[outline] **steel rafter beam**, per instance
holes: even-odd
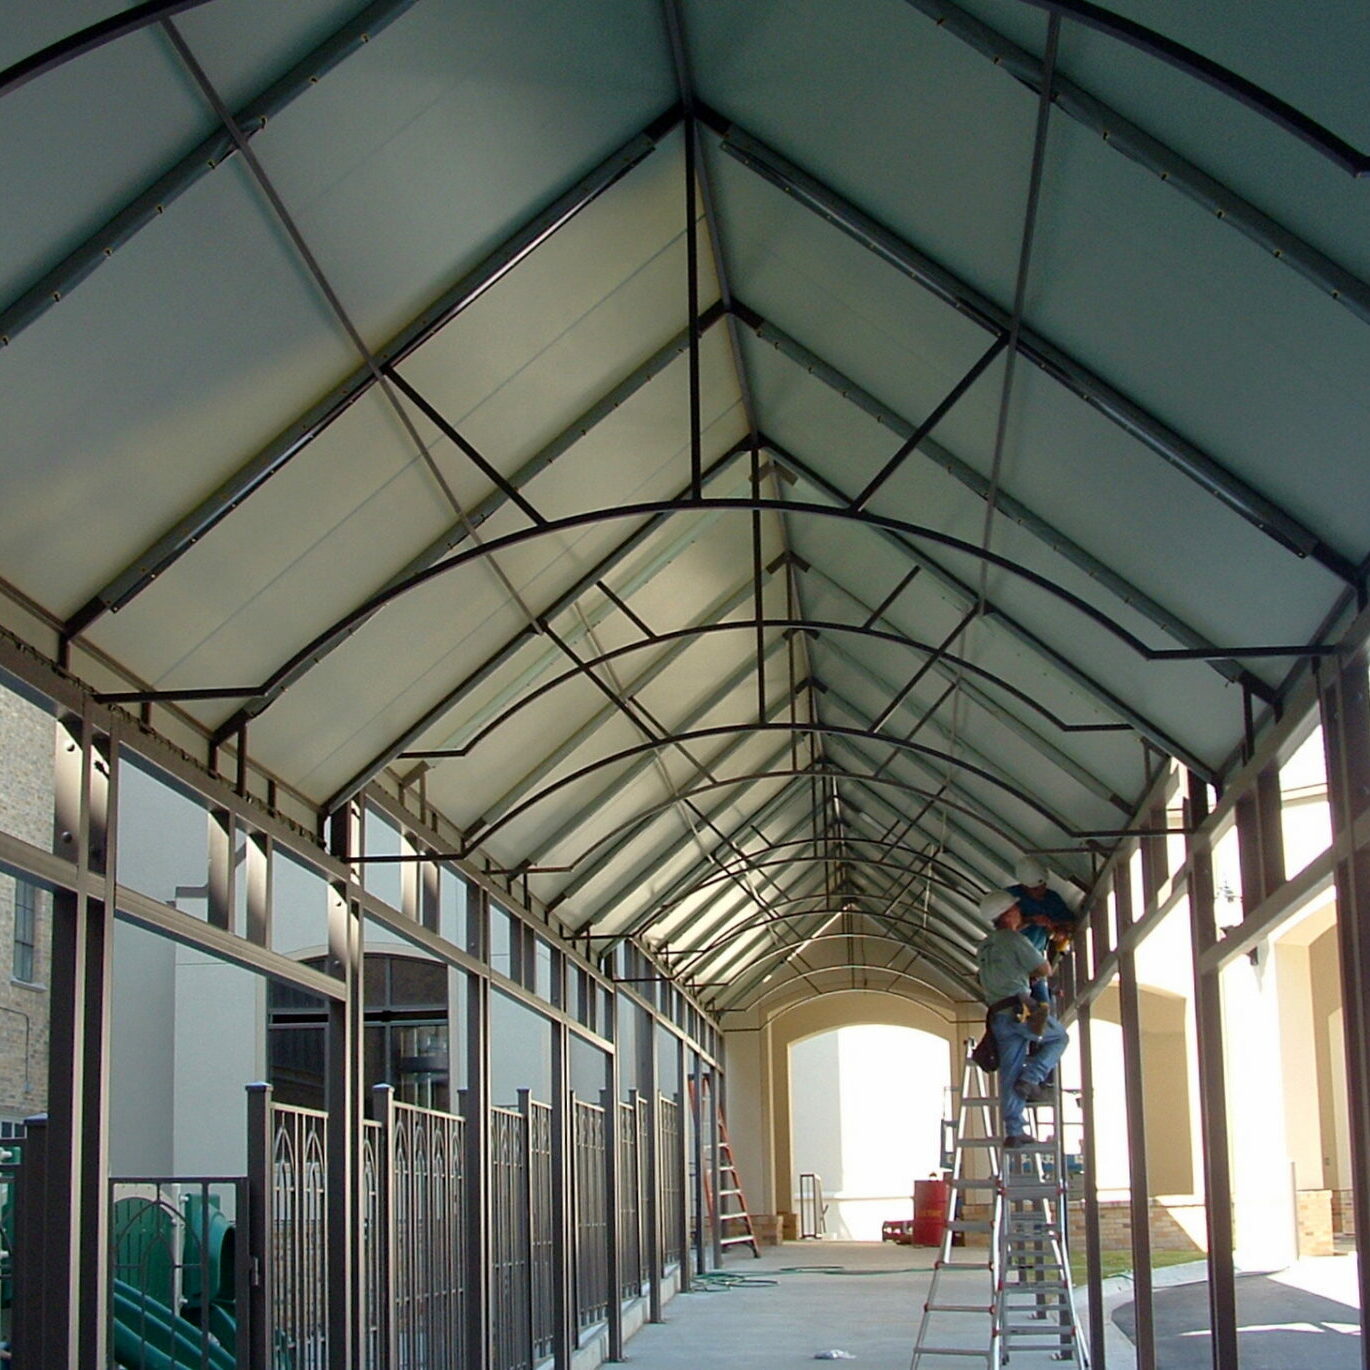
[[[576,806],[576,811],[530,854],[530,864],[535,865],[622,793],[633,780],[652,766],[651,758],[643,758],[588,800]],[[752,663],[748,661],[731,673],[681,720],[681,727],[692,728],[745,683],[752,673]],[[577,873],[555,897],[554,906],[573,896],[622,850],[637,834],[631,831],[598,855],[592,863],[582,869],[583,855],[570,863]],[[746,739],[740,736],[714,756],[709,763],[713,767],[746,743]],[[779,699],[772,707],[778,712],[787,702]],[[748,587],[740,592],[744,598],[751,593]],[[779,649],[779,642],[772,644],[772,652]],[[481,823],[485,822],[489,815],[482,815]],[[702,768],[696,768],[696,775],[702,774]]]
[[[676,732],[664,737],[652,737],[604,756],[550,782],[496,820],[486,825],[472,841],[486,842],[498,832],[562,790],[599,771],[647,754],[711,739],[772,733],[839,739],[859,738],[927,762],[943,763],[985,782],[995,790],[1004,792],[1073,839],[1126,836],[1130,829],[1077,829],[1054,814],[1046,804],[981,767],[927,745],[872,732],[868,727],[850,727],[814,722],[775,722],[719,725]],[[843,707],[859,715],[855,706],[844,702]],[[1029,850],[1036,845],[1022,839]]]
[[[1370,174],[1370,154],[1362,152],[1284,100],[1202,54],[1148,27],[1084,0],[1024,0],[1029,3],[1125,43],[1207,85],[1238,102],[1301,141],[1355,178]]]
[[[936,674],[945,681],[956,681],[963,696],[991,714],[1001,724],[1023,739],[1048,762],[1068,775],[1084,788],[1130,816],[1134,806],[1113,791],[1110,786],[980,689],[976,684],[948,668],[943,662],[955,659],[947,655],[934,667]],[[815,567],[809,567],[807,572],[850,601],[856,609],[866,615],[866,624],[883,623],[897,632],[899,624],[879,609],[871,609],[859,596]],[[826,646],[842,660],[856,669],[866,670],[845,648],[834,642]]]
[[[908,815],[901,813],[880,791],[880,786],[885,785],[916,793],[925,799],[929,797],[927,792],[886,776],[849,771],[843,771],[843,780],[857,787],[890,810],[897,822],[908,822]],[[1012,859],[987,844],[973,832],[959,824],[943,811],[938,815],[949,837],[954,837],[958,843],[976,852],[995,869],[1012,869]],[[849,741],[847,745],[860,759],[862,763],[874,769],[875,763]],[[1015,849],[1012,837],[1000,832],[992,825],[988,825],[1004,841],[1006,848]],[[934,838],[922,827],[915,829],[927,837]],[[964,811],[963,806],[955,805],[958,810]],[[965,858],[953,853],[968,864]]]
[[[1347,584],[1356,584],[1356,566],[1282,508],[1029,326],[1019,329],[1018,353],[1285,548],[1302,557],[1310,557]],[[1009,332],[1009,312],[761,141],[715,112],[701,110],[700,116],[719,136],[723,151],[994,336]]]
[[[719,900],[710,901],[691,911],[662,935],[662,945],[675,941],[682,935],[694,929],[704,920],[709,920],[706,928],[701,929],[703,937],[710,937],[738,916],[747,900],[742,899],[725,905]],[[813,815],[812,810],[806,810],[780,831],[779,837],[782,842],[809,823]],[[712,854],[707,854],[693,863],[687,875],[691,880],[718,862]],[[772,816],[769,809],[784,807],[779,802],[769,804],[755,816],[754,824],[767,820]],[[792,797],[792,787],[788,787],[772,798],[787,802]],[[653,898],[652,905],[653,917],[661,906],[660,901]],[[680,888],[679,878],[671,887],[672,892]],[[823,893],[820,889],[814,895],[797,897],[817,897]],[[641,929],[642,936],[650,929],[649,925]]]
[[[1192,649],[1211,650],[1213,645],[1199,632],[999,487],[993,490],[994,508],[1175,640]],[[754,335],[892,432],[909,440],[921,432],[815,353],[745,306],[736,306]],[[958,457],[931,436],[924,435],[919,445],[921,452],[980,499],[989,500],[992,481]],[[1273,702],[1276,691],[1233,661],[1213,660],[1207,664],[1226,679],[1242,684],[1265,702]],[[864,501],[865,490],[852,501],[853,508]]]
[[[751,513],[755,509],[853,522],[896,536],[909,555],[918,555],[906,540],[915,537],[971,556],[1032,585],[1065,604],[1128,647],[1144,661],[1187,660],[1217,658],[1315,657],[1333,654],[1335,647],[1324,644],[1230,646],[1211,651],[1153,648],[1089,602],[1010,559],[932,527],[827,503],[709,497],[701,501],[677,498],[619,505],[569,515],[508,533],[482,545],[455,554],[358,607],[331,625],[297,653],[296,660],[303,659],[321,642],[347,626],[362,622],[387,604],[432,581],[537,538],[561,536],[583,528],[619,521],[641,520],[638,531],[655,527],[659,519],[675,514]],[[349,787],[326,800],[329,813],[345,802],[413,739],[406,735],[365,773],[347,782]],[[1156,745],[1190,764],[1183,751],[1159,741]],[[1122,716],[1135,715],[1119,700],[1114,707]],[[1204,764],[1196,758],[1190,768],[1204,772]]]
[[[538,760],[536,764],[494,801],[469,828],[469,835],[479,841],[481,828],[502,816],[619,713],[613,706],[605,706]],[[658,678],[687,651],[695,639],[684,635],[670,642],[637,676],[620,688],[625,698],[632,698]],[[750,598],[753,587],[749,583],[709,605],[699,621],[710,623],[733,612]],[[684,726],[691,726],[732,691],[718,686],[709,695],[705,703],[692,710]],[[630,775],[621,778],[618,784],[578,808],[577,816],[584,821],[630,779]],[[767,656],[779,649],[783,642],[777,638],[767,649]],[[597,669],[600,658],[583,662],[588,669]],[[646,641],[642,645],[647,648],[655,646],[656,642]],[[750,662],[745,674],[750,674]]]
[[[1181,760],[1190,769],[1204,775],[1211,784],[1218,778],[1215,769],[1154,724],[1001,608],[988,601],[984,619],[1007,632],[1022,645],[1048,662],[1066,678],[1089,694],[1106,712],[1126,722],[1162,751]],[[975,589],[947,570],[904,536],[893,530],[879,530],[884,540],[931,573],[938,582],[955,595],[962,607],[975,603],[978,597]],[[810,486],[835,504],[849,502],[843,491],[778,443],[767,439],[768,448]]]
[[[64,632],[68,639],[85,630],[106,612],[122,608],[299,453],[376,384],[377,371],[363,363],[243,465],[210,495],[169,529],[103,587],[65,623]],[[624,145],[568,191],[547,206],[373,354],[379,366],[395,366],[477,300],[550,237],[654,151],[679,118],[674,111]],[[105,248],[94,249],[103,261]],[[232,144],[227,131],[219,135]]]
[[[576,874],[548,903],[549,911],[557,909],[595,879],[630,845],[643,835],[650,823],[672,809],[672,803],[655,804],[647,813],[638,813],[601,838],[571,864]],[[601,913],[616,906],[629,890],[638,886],[642,878],[642,862],[606,895],[595,900]],[[698,836],[692,826],[663,854],[656,854],[644,859],[647,866],[662,866]],[[752,739],[739,731],[711,760],[710,765],[714,767],[724,763]],[[751,672],[750,663],[731,676],[729,692],[738,688]],[[645,771],[651,763],[651,754],[646,754],[630,774],[635,775]],[[773,701],[772,710],[778,715],[788,703],[784,698]],[[687,783],[692,785],[705,774],[701,766]],[[622,785],[610,788],[607,798],[622,792]],[[767,766],[774,762],[781,752],[768,759]],[[584,863],[591,852],[596,853],[588,865]],[[730,834],[729,841],[737,840],[738,832]],[[576,928],[587,926],[597,918],[593,918]]]
[[[529,623],[509,639],[468,676],[426,711],[323,803],[323,812],[332,812],[345,803],[429,729],[499,669],[527,642],[537,626]],[[541,624],[563,611],[671,520],[673,514],[680,511],[677,501],[666,501],[644,511],[645,520],[586,572],[561,592],[536,616]],[[402,584],[374,597],[298,652],[295,663],[310,657],[317,643],[364,619],[407,590],[435,575],[496,553],[500,547],[488,545],[455,553],[452,558],[411,576]],[[672,544],[667,553],[652,560],[650,575],[654,575],[703,533],[708,519],[697,522]],[[706,471],[706,480],[722,471],[740,455],[740,449],[734,446]],[[567,524],[565,519],[546,526],[554,530]],[[576,524],[598,520],[575,519]],[[555,659],[556,653],[548,652],[547,660]]]
[[[157,219],[178,196],[235,154],[238,148],[225,128],[217,128],[64,258],[52,266],[0,312],[0,346],[12,343],[20,333],[66,296],[145,226]],[[412,7],[416,0],[375,0],[284,74],[240,107],[234,118],[246,134],[252,136],[347,57],[361,48]],[[191,6],[189,3],[143,5],[104,22],[127,30],[128,20],[141,15],[137,28],[160,22]],[[38,73],[44,53],[53,53],[61,44],[27,59],[28,80]],[[0,96],[8,91],[7,83],[16,67],[0,75]],[[69,56],[99,44],[65,49]],[[101,24],[81,32],[92,36]],[[83,36],[77,33],[67,44]]]
[[[784,781],[756,810],[731,830],[730,837],[733,841],[746,840],[746,834],[771,818],[773,813],[792,798],[796,781],[808,778],[808,772],[778,772],[770,769],[786,755],[789,746],[782,746],[767,759],[764,770],[711,787],[732,792],[712,813],[716,820],[745,793],[763,781],[772,780]],[[618,907],[632,890],[640,887],[641,871],[639,866],[606,896],[596,901],[600,912],[574,929],[577,933],[602,920],[605,913]],[[634,914],[624,929],[610,936],[600,954],[607,955],[622,941],[639,933],[652,920],[657,900],[653,898],[650,909]],[[694,878],[699,871],[718,860],[713,848],[701,851],[686,869],[671,882],[661,897],[668,898]],[[665,851],[653,854],[645,864],[658,869],[665,868],[696,841],[694,831],[687,831],[676,838]],[[634,823],[642,822],[652,815],[638,816]]]
[[[688,336],[684,331],[625,378],[518,469],[508,481],[518,491],[564,456],[578,441],[657,376],[687,348]],[[368,600],[385,593],[464,545],[478,529],[510,502],[504,490],[495,489],[471,508],[463,520],[459,519],[368,596]],[[246,702],[214,732],[214,740],[221,743],[234,736],[242,725],[264,712],[281,695],[347,640],[358,625],[352,624],[316,645],[304,659],[292,658],[294,664],[273,674],[271,687]],[[701,328],[711,328],[722,314],[714,306],[701,321]]]
[[[1053,107],[1099,137],[1114,151],[1119,152],[1249,239],[1363,321],[1370,324],[1370,285],[1227,187],[1078,84],[1056,70],[1052,78]],[[905,0],[947,32],[986,57],[1032,91],[1040,93],[1044,70],[1040,59],[949,0]]]
[[[123,37],[206,2],[206,0],[144,0],[144,2],[90,25],[48,45],[0,72],[0,98],[51,70]]]
[[[1001,781],[1016,788],[1022,785],[1022,781],[1010,775],[999,763],[963,738],[955,738],[950,729],[935,720],[931,711],[916,720],[920,726],[929,729],[945,746],[955,743],[963,754],[986,773],[994,775]],[[839,650],[836,654],[851,668],[877,689],[890,690],[894,688],[872,669],[848,657]],[[864,710],[829,686],[831,696],[840,708],[864,727],[871,728],[871,721]],[[905,699],[900,706],[916,713],[919,706],[916,700]],[[884,740],[886,735],[883,724],[872,735],[872,741]],[[1058,827],[1068,826],[1064,817],[1053,810],[1053,820]]]

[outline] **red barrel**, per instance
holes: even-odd
[[[935,1246],[940,1244],[948,1212],[951,1189],[947,1181],[936,1179],[914,1181],[914,1214],[912,1240],[914,1245]]]

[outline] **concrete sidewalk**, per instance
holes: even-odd
[[[778,1248],[764,1248],[761,1259],[734,1252],[729,1255],[722,1275],[747,1282],[728,1287],[715,1280],[705,1280],[702,1291],[679,1295],[664,1308],[665,1323],[643,1327],[625,1346],[627,1359],[640,1370],[699,1370],[703,1367],[744,1367],[748,1370],[793,1370],[827,1350],[845,1350],[857,1359],[855,1370],[907,1370],[936,1249],[822,1241],[785,1244]]]

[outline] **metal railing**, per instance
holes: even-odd
[[[380,1274],[381,1310],[378,1322],[383,1331],[384,1356],[375,1363],[389,1370],[462,1370],[467,1306],[465,1279],[467,1196],[465,1173],[465,1124],[461,1116],[397,1102],[392,1087],[383,1084],[374,1091],[379,1214],[375,1264]]]
[[[582,1331],[606,1319],[609,1299],[608,1278],[608,1223],[606,1109],[572,1097],[572,1158],[575,1242],[574,1286],[577,1325]]]
[[[657,1096],[660,1200],[660,1227],[666,1266],[679,1265],[682,1260],[685,1228],[684,1211],[684,1177],[681,1159],[680,1107],[676,1100]]]
[[[532,1100],[527,1090],[520,1092],[520,1106],[527,1120],[529,1196],[530,1276],[532,1313],[532,1341],[534,1363],[540,1362],[552,1356],[555,1346],[557,1310],[555,1296],[556,1262],[556,1237],[554,1225],[554,1155],[553,1138],[554,1116],[551,1106]]]
[[[621,1299],[628,1300],[640,1297],[643,1278],[643,1265],[641,1184],[644,1159],[637,1092],[633,1091],[633,1099],[617,1103],[618,1178],[620,1200],[618,1218],[620,1293]]]
[[[270,1205],[267,1238],[269,1342],[269,1358],[274,1370],[319,1370],[327,1364],[328,1329],[326,1113],[269,1102],[270,1168]]]
[[[488,1141],[490,1214],[489,1243],[490,1350],[492,1370],[532,1370],[532,1290],[530,1248],[529,1170],[527,1142],[529,1122],[521,1110],[496,1107],[490,1108]]]

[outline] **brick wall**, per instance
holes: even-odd
[[[1169,1205],[1153,1198],[1149,1206],[1149,1227],[1152,1251],[1191,1252],[1197,1257],[1204,1253],[1204,1206],[1200,1203]],[[1102,1250],[1127,1250],[1131,1244],[1131,1212],[1128,1200],[1109,1200],[1099,1204],[1100,1244]],[[1084,1250],[1084,1212],[1082,1202],[1076,1201],[1069,1205],[1071,1243],[1076,1250]]]
[[[15,879],[0,874],[0,1119],[17,1120],[45,1110],[49,1030],[48,995],[51,934],[51,897],[45,890],[36,892],[34,969],[29,983],[14,979]],[[48,850],[52,839],[54,730],[53,718],[0,684],[0,829]]]

